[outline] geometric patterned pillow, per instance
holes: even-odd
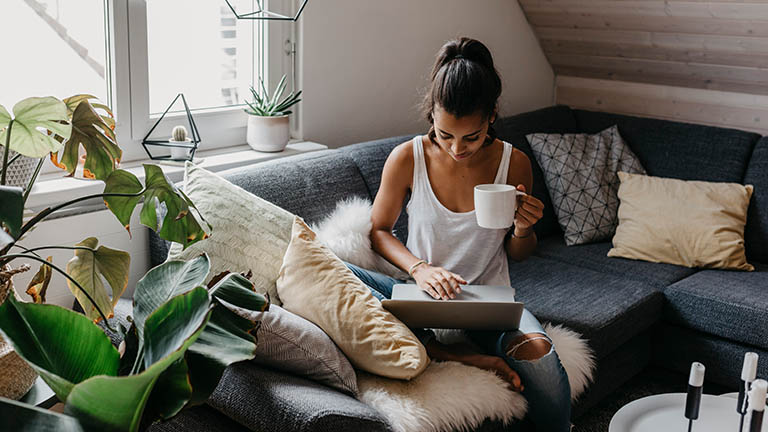
[[[535,157],[543,171],[546,185],[553,203],[554,210],[564,234],[565,242],[568,246],[606,240],[612,237],[618,224],[617,214],[619,202],[617,194],[620,183],[617,175],[618,171],[641,174],[646,174],[638,159],[621,137],[615,125],[594,135],[584,134],[555,134],[537,133],[526,135]]]

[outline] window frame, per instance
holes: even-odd
[[[147,17],[147,0],[105,0],[109,28],[107,32],[109,45],[107,54],[111,59],[109,97],[117,120],[115,129],[118,142],[123,150],[123,161],[144,160],[148,158],[141,141],[160,115],[150,115],[149,102],[149,85]],[[296,58],[297,26],[295,22],[273,21],[257,21],[257,30],[260,34],[258,52],[253,56],[256,63],[254,79],[261,75],[270,89],[276,86],[283,72],[290,76],[292,72],[292,55]],[[200,150],[207,150],[238,146],[246,143],[247,114],[243,110],[245,104],[222,108],[193,110],[193,115],[201,136]],[[185,120],[185,113],[168,113],[153,135],[170,135],[174,120]],[[298,126],[299,105],[294,105],[291,120],[291,138],[301,138]],[[294,53],[290,54],[285,48],[293,42]],[[294,78],[298,78],[297,71],[293,70]],[[295,87],[300,88],[297,81]]]

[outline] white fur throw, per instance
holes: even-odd
[[[455,362],[432,362],[422,374],[409,381],[389,379],[358,371],[359,399],[376,409],[385,417],[396,432],[432,432],[475,429],[487,418],[501,421],[506,424],[523,417],[527,410],[527,402],[523,396],[510,390],[504,381],[492,372]],[[358,266],[405,279],[400,271],[370,249],[371,205],[367,200],[354,198],[340,202],[334,212],[313,228],[319,237],[339,258]],[[579,334],[564,327],[545,323],[544,329],[552,340],[569,380],[572,401],[581,395],[591,381],[595,366],[594,354]],[[462,330],[436,330],[438,340],[444,343],[467,341]]]
[[[371,248],[370,233],[372,227],[371,216],[372,205],[369,200],[357,197],[353,197],[339,202],[333,212],[311,228],[317,235],[317,239],[323,243],[342,260],[363,268],[376,271],[398,279],[404,280],[409,278],[408,274],[402,271],[384,259]]]

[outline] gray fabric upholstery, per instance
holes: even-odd
[[[191,432],[195,431],[216,432],[222,432],[247,431],[247,429],[226,416],[207,405],[201,405],[184,410],[176,416],[167,421],[155,423],[148,428],[146,432]]]
[[[664,325],[657,330],[653,339],[652,363],[662,367],[675,370],[687,375],[690,371],[691,363],[695,361],[703,363],[706,367],[706,379],[733,389],[738,388],[745,353],[750,351],[758,353],[759,357],[757,376],[763,378],[768,377],[768,351],[751,346],[741,344],[694,330],[672,325]],[[680,391],[684,391],[686,382],[680,382]]]
[[[499,138],[511,143],[514,147],[524,152],[531,162],[533,178],[533,195],[543,202],[545,207],[543,217],[535,226],[535,230],[539,238],[561,233],[561,231],[554,212],[550,196],[545,185],[543,173],[540,166],[534,156],[526,135],[533,133],[579,133],[578,125],[571,109],[564,105],[557,105],[511,116],[501,118],[493,125]]]
[[[757,264],[755,272],[746,272],[719,270],[703,270],[674,284],[664,291],[667,301],[664,311],[665,318],[671,323],[728,339],[768,349],[768,296],[766,290],[768,286],[768,264]]]
[[[750,204],[745,235],[745,243],[748,260],[754,260],[768,264],[768,137],[763,137],[756,146],[752,154],[744,179],[744,184],[753,184],[755,188]]]
[[[352,160],[334,150],[315,152],[222,172],[221,176],[248,191],[290,212],[300,216],[309,224],[314,223],[332,211],[340,199],[355,196],[371,199],[368,190],[358,168]]]
[[[208,400],[208,404],[217,410],[253,431],[290,431],[325,432],[390,431],[389,425],[373,408],[349,396],[309,380],[259,367],[251,363],[241,362],[229,367],[225,372],[217,388]]]
[[[743,178],[752,149],[760,136],[754,133],[730,129],[663,120],[580,110],[573,110],[582,132],[595,133],[617,123],[621,135],[639,159],[649,175],[689,180],[732,182],[740,183]]]
[[[608,257],[607,253],[611,246],[611,242],[605,242],[573,246],[566,246],[562,237],[553,236],[540,241],[534,254],[541,257],[550,259],[606,274],[642,282],[660,289],[665,287],[695,273],[695,269],[669,264],[657,263],[621,258]]]
[[[522,262],[510,262],[510,274],[512,285],[516,290],[516,299],[525,303],[526,307],[542,322],[561,323],[581,333],[588,339],[598,358],[602,358],[659,320],[661,313],[663,298],[660,290],[644,283],[575,266],[561,262],[533,256]]]

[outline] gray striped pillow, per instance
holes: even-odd
[[[268,312],[251,312],[247,318],[261,320],[261,326],[258,331],[258,343],[254,362],[275,369],[306,377],[356,397],[358,392],[356,373],[349,361],[324,331],[311,322],[276,305],[270,305]]]

